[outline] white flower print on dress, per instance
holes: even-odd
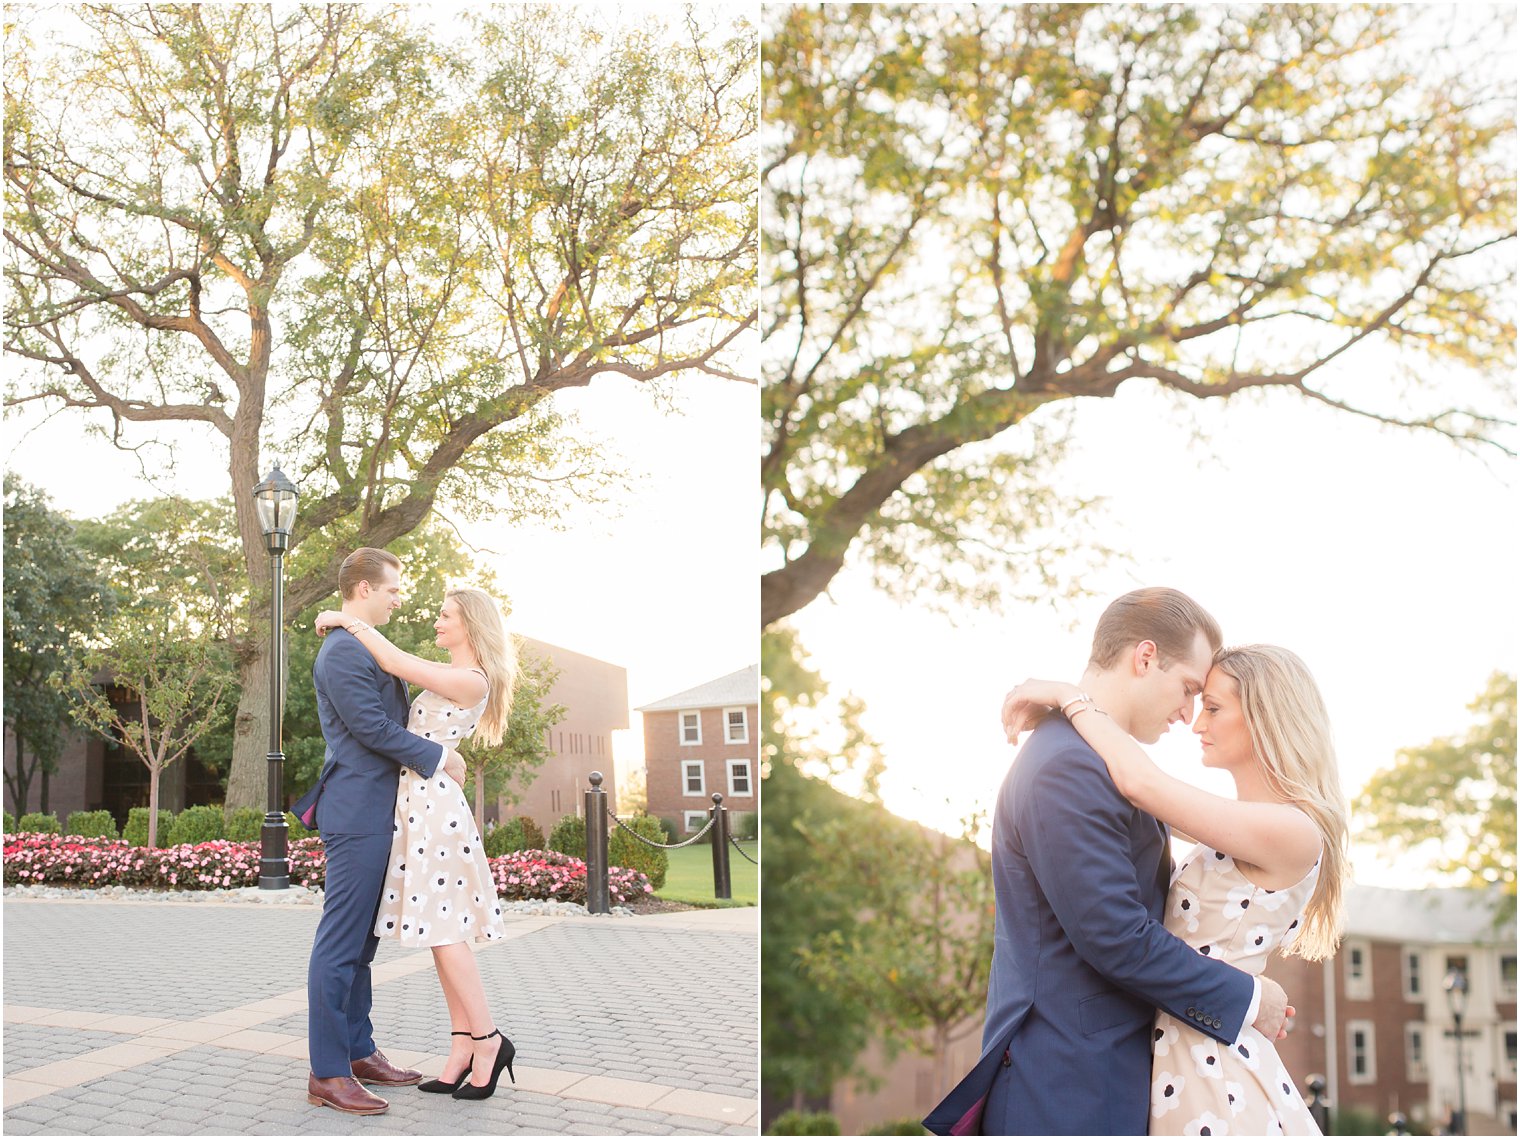
[[[1187,1083],[1186,1079],[1169,1071],[1162,1071],[1156,1074],[1152,1084],[1151,1101],[1151,1113],[1153,1118],[1162,1118],[1179,1105],[1178,1097]]]
[[[1234,861],[1232,857],[1222,851],[1212,850],[1208,852],[1209,856],[1205,861],[1209,870],[1216,873],[1231,873],[1234,869]]]
[[[1243,1064],[1253,1072],[1259,1069],[1261,1049],[1258,1045],[1256,1040],[1251,1038],[1254,1034],[1250,1029],[1234,1046],[1233,1051]]]
[[[1222,1069],[1219,1058],[1217,1041],[1206,1039],[1192,1046],[1189,1051],[1194,1063],[1195,1070],[1200,1076],[1212,1079],[1222,1079]]]
[[[1172,917],[1181,919],[1185,931],[1189,933],[1197,932],[1200,910],[1198,897],[1185,887],[1178,885],[1171,888],[1170,909]]]
[[[1168,1056],[1171,1047],[1176,1044],[1179,1034],[1177,1026],[1172,1021],[1170,1017],[1161,1017],[1153,1030],[1153,1055],[1160,1057]]]
[[[1247,929],[1245,935],[1245,946],[1248,952],[1264,950],[1270,951],[1270,946],[1267,944],[1271,933],[1270,927],[1264,924],[1258,924]]]
[[[1190,1121],[1183,1129],[1183,1134],[1187,1136],[1211,1136],[1226,1135],[1230,1134],[1227,1122],[1221,1119],[1209,1111],[1205,1111],[1201,1116]]]
[[[1246,1106],[1244,1098],[1245,1094],[1244,1087],[1239,1082],[1227,1080],[1224,1085],[1227,1100],[1231,1113],[1232,1118],[1242,1113]]]
[[[1256,891],[1255,887],[1249,884],[1243,884],[1231,888],[1226,896],[1224,907],[1226,917],[1233,920],[1248,912],[1251,901]]]

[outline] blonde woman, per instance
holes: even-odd
[[[1286,649],[1261,644],[1219,651],[1205,681],[1193,729],[1201,740],[1203,765],[1227,770],[1236,783],[1237,799],[1216,796],[1174,778],[1156,767],[1136,741],[1075,685],[1031,679],[1013,690],[1004,706],[1004,722],[1012,739],[1049,709],[1059,709],[1106,765],[1121,796],[1197,842],[1173,875],[1166,907],[1166,928],[1202,953],[1258,976],[1275,950],[1318,961],[1335,952],[1341,921],[1347,825],[1327,711],[1317,687],[1303,661]],[[1273,1041],[1248,1026],[1231,1047],[1163,1010],[1154,1025],[1150,1134],[1320,1134],[1293,1080],[1277,1055]]]
[[[493,1094],[502,1069],[511,1075],[515,1048],[496,1028],[468,940],[496,940],[504,936],[501,907],[473,815],[460,785],[440,770],[429,778],[402,767],[396,801],[394,831],[374,935],[399,938],[404,945],[431,948],[451,1019],[451,1048],[440,1078],[419,1085],[424,1092],[450,1093],[457,1099],[484,1099]],[[447,591],[435,623],[435,644],[450,656],[446,665],[398,650],[373,626],[344,611],[323,611],[315,621],[319,636],[338,627],[353,635],[384,671],[423,688],[409,709],[407,730],[452,749],[472,734],[488,744],[500,742],[510,713],[517,668],[515,650],[494,600],[482,591],[468,588]]]

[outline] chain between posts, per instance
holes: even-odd
[[[656,843],[629,827],[612,812],[610,808],[607,808],[607,815],[613,822],[640,842],[651,847],[661,849],[676,849],[691,845],[703,838],[716,823],[716,818],[712,817],[703,828],[689,839],[679,843],[669,844]]]
[[[747,854],[739,843],[737,839],[730,835],[730,841],[736,850],[748,861],[757,866],[759,865],[758,861],[752,858]]]

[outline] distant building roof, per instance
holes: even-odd
[[[1497,889],[1443,889],[1403,890],[1352,884],[1346,895],[1346,934],[1384,940],[1457,944],[1513,943],[1515,932],[1513,919],[1496,927],[1494,917],[1501,896]]]
[[[757,704],[759,692],[759,665],[755,664],[724,676],[635,709],[640,712],[648,712]]]

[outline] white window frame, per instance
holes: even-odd
[[[1503,965],[1505,960],[1516,961],[1516,953],[1501,953],[1498,957],[1498,992],[1501,998],[1515,999],[1517,991],[1516,981],[1513,976],[1506,981]]]
[[[682,710],[677,712],[678,742],[680,746],[700,746],[702,742],[701,717],[701,710]],[[695,716],[696,734],[696,739],[687,739],[685,717]]]
[[[1368,941],[1361,939],[1347,939],[1344,944],[1346,952],[1345,961],[1345,987],[1347,999],[1355,1000],[1371,1000],[1373,996],[1372,965],[1372,947]],[[1354,962],[1359,953],[1361,963],[1361,973],[1353,972]]]
[[[1370,1020],[1347,1020],[1346,1027],[1346,1037],[1348,1082],[1355,1085],[1365,1085],[1377,1083],[1377,1071],[1374,1022]],[[1365,1042],[1365,1072],[1357,1073],[1355,1069],[1356,1050],[1355,1041],[1357,1032],[1362,1032]]]
[[[700,797],[706,795],[705,768],[705,761],[699,759],[681,760],[681,782],[683,797]],[[690,772],[694,768],[698,771],[700,787],[694,791],[690,789]]]
[[[700,831],[705,826],[709,816],[708,812],[702,811],[685,810],[684,817],[685,832],[689,834]]]
[[[723,708],[724,743],[732,745],[737,744],[747,744],[749,740],[749,724],[747,707],[739,706]],[[739,713],[741,720],[741,735],[737,738],[731,733],[732,725],[729,719],[730,715],[735,712]]]
[[[1410,1082],[1429,1083],[1428,1054],[1428,1043],[1423,1022],[1405,1022],[1405,1047],[1406,1077]]]
[[[742,797],[749,798],[754,796],[753,768],[748,758],[742,759],[731,759],[726,762],[727,771],[728,793],[730,798]],[[745,770],[745,781],[748,786],[747,790],[743,792],[737,791],[735,785],[735,769],[742,766]]]
[[[1401,966],[1404,1000],[1423,1002],[1423,990],[1424,975],[1423,960],[1420,950],[1405,946],[1401,950]]]

